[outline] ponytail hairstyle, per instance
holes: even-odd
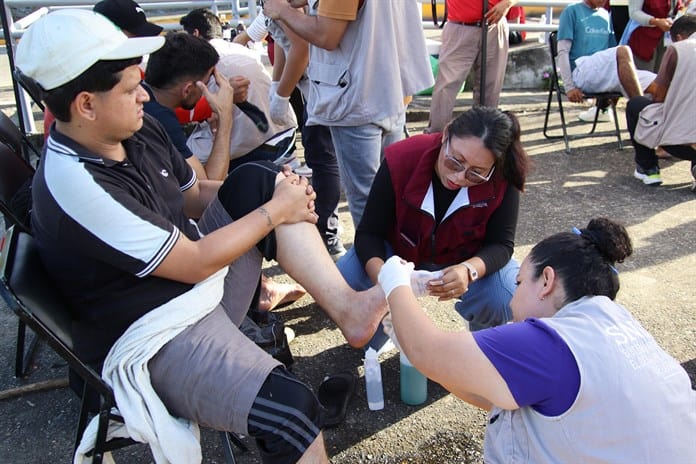
[[[509,111],[504,112],[491,107],[476,106],[466,111],[451,121],[445,129],[445,138],[454,137],[458,138],[475,137],[480,139],[485,147],[494,154],[496,170],[502,173],[504,179],[519,190],[523,191],[527,173],[529,168],[529,158],[521,143],[521,130],[519,121],[515,115]]]
[[[528,257],[534,279],[539,278],[547,265],[553,268],[565,291],[566,297],[564,305],[586,296],[605,296],[614,300],[619,289],[619,278],[615,264],[623,262],[633,251],[631,241],[625,227],[606,218],[596,218],[591,220],[586,228],[553,235],[543,240],[533,247]]]

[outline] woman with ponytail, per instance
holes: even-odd
[[[436,327],[422,310],[410,287],[413,265],[393,256],[382,266],[378,279],[388,299],[393,327],[403,352],[418,370],[464,400],[489,411],[483,458],[488,463],[657,463],[696,463],[694,436],[696,428],[696,395],[686,372],[675,359],[668,355],[629,312],[614,301],[619,288],[617,265],[632,253],[632,245],[625,228],[607,219],[592,219],[586,228],[553,235],[538,243],[523,262],[517,277],[517,288],[511,302],[513,323],[472,333],[444,331]]]
[[[514,290],[514,281],[519,265],[512,259],[520,196],[523,191],[529,159],[521,144],[519,122],[513,114],[486,107],[474,107],[451,121],[443,132],[414,136],[386,147],[384,160],[375,178],[362,219],[357,228],[353,248],[337,264],[348,282],[356,289],[368,288],[374,283],[385,260],[394,253],[415,263],[416,270],[437,271],[425,277],[421,292],[449,301],[456,300],[455,307],[474,330],[506,323],[511,317],[509,302]]]

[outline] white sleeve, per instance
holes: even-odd
[[[263,40],[266,36],[268,32],[266,24],[266,18],[262,12],[260,12],[255,19],[250,25],[246,31],[252,41],[259,42]]]
[[[572,90],[575,86],[572,79],[572,75],[570,63],[569,53],[572,46],[572,41],[567,39],[558,40],[557,47],[558,54],[557,57],[557,62],[560,72],[561,78],[563,81],[563,85],[566,91]]]
[[[642,10],[644,4],[644,0],[629,0],[629,4],[628,9],[630,18],[638,22],[641,26],[652,27],[649,22],[653,17]]]

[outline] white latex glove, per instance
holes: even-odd
[[[391,315],[391,311],[383,318],[382,322],[383,328],[383,332],[388,336],[389,336],[396,348],[401,352],[401,348],[396,335],[393,325]]]
[[[269,101],[271,100],[273,96],[277,94],[277,89],[279,85],[279,81],[272,81],[270,85],[269,92],[268,97],[269,95]]]
[[[270,103],[270,115],[272,120],[277,124],[284,124],[288,118],[288,114],[290,110],[290,102],[289,104],[290,97],[283,97],[275,93],[271,96]]]
[[[402,258],[394,255],[387,260],[382,267],[378,275],[378,282],[382,288],[387,298],[396,287],[403,286],[411,287],[411,275],[414,268],[414,264],[409,262],[403,262]]]

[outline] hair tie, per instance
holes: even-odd
[[[572,232],[577,235],[578,235],[587,240],[596,247],[598,246],[598,240],[595,234],[591,231],[584,230],[584,232],[576,227],[572,227]],[[613,273],[617,275],[619,274],[619,272],[616,267],[615,267],[609,262],[604,258]]]

